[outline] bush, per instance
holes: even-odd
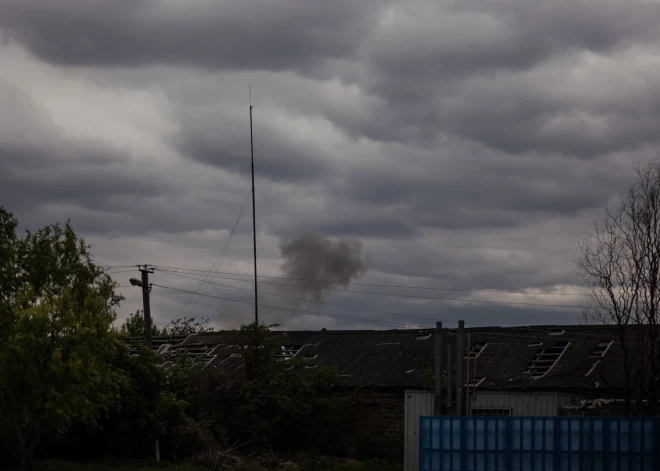
[[[251,324],[240,329],[249,346],[244,350],[245,368],[243,377],[228,377],[211,370],[204,370],[183,356],[168,372],[168,388],[188,405],[186,412],[191,419],[187,425],[178,429],[172,441],[177,458],[199,454],[206,448],[228,449],[240,445],[241,451],[267,449],[280,452],[304,451],[344,455],[350,442],[352,425],[352,397],[334,395],[332,389],[336,381],[336,373],[330,369],[305,370],[303,361],[280,361],[278,354],[286,340],[284,336],[271,334],[268,326]]]

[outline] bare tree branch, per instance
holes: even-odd
[[[595,222],[593,232],[580,242],[581,256],[577,262],[578,269],[593,295],[591,304],[585,307],[585,320],[617,326],[626,384],[626,414],[646,403],[646,414],[654,415],[658,398],[657,379],[660,373],[660,343],[658,333],[660,294],[660,165],[656,161],[645,167],[636,167],[637,179],[616,207],[605,209],[603,217]]]

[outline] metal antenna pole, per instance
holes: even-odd
[[[254,299],[255,319],[255,323],[257,326],[259,322],[258,313],[258,305],[257,272],[257,257],[256,234],[255,186],[254,179],[254,160],[253,137],[252,112],[251,97],[251,89],[250,91],[250,104],[249,108],[250,114],[250,132],[251,154],[251,168],[252,190],[253,227],[253,243],[254,265]]]

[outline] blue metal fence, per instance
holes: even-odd
[[[660,418],[556,417],[440,417],[420,417],[420,442],[419,455],[420,471],[647,471],[660,470]]]

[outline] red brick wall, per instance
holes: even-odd
[[[371,457],[381,457],[397,462],[403,462],[404,444],[404,391],[400,389],[378,389],[374,388],[356,391],[356,420],[355,425],[356,441],[354,450],[356,454]]]

